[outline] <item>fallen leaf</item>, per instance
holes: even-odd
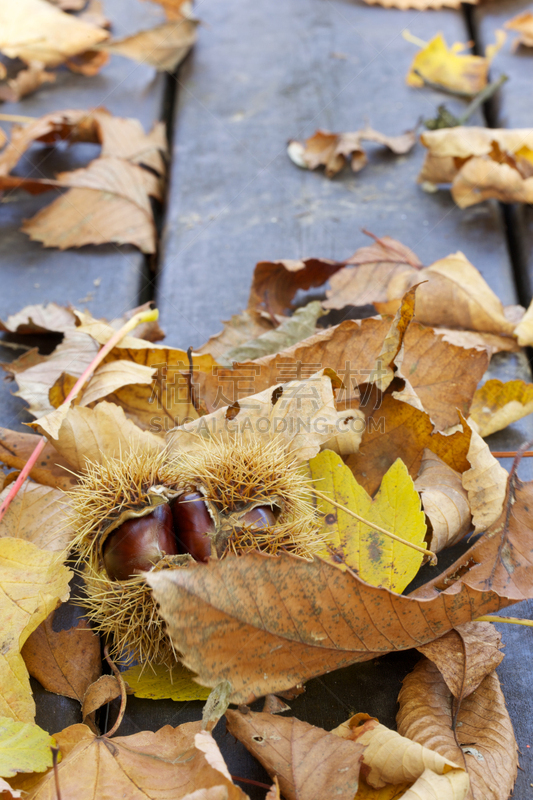
[[[462,477],[463,487],[467,490],[475,534],[487,530],[500,516],[506,494],[507,487],[508,473],[491,453],[489,447],[476,432],[472,431],[471,439],[467,459],[471,465],[470,469],[463,472]]]
[[[368,5],[380,5],[387,8],[398,8],[403,10],[411,8],[421,11],[429,9],[452,8],[456,9],[461,7],[461,0],[364,0]],[[465,0],[470,4],[476,5],[480,0]]]
[[[3,797],[14,798],[22,798],[22,792],[12,788],[3,778],[0,778],[0,791]],[[276,798],[273,799],[276,800]]]
[[[450,343],[467,348],[476,347],[486,349],[490,357],[496,353],[501,352],[519,352],[520,348],[519,343],[513,338],[482,332],[464,331],[449,329],[439,327],[434,329],[435,333],[441,335],[444,340]]]
[[[20,334],[39,334],[51,332],[65,333],[68,329],[75,327],[76,317],[71,309],[54,303],[46,303],[27,306],[15,314],[9,316],[5,322],[0,321],[0,330],[2,331]]]
[[[118,40],[111,40],[100,46],[106,51],[120,55],[154,67],[158,70],[173,72],[186,56],[196,41],[196,28],[199,22],[186,16]]]
[[[433,750],[418,744],[381,724],[378,720],[364,713],[358,713],[330,732],[342,740],[356,742],[364,746],[361,760],[365,767],[364,772],[366,781],[371,787],[382,788],[387,784],[413,783],[427,770],[440,775],[462,768],[452,761]]]
[[[220,354],[216,357],[220,364],[228,366],[235,362],[252,360],[279,352],[309,337],[315,333],[317,320],[324,313],[320,301],[314,301],[295,311],[292,317],[285,319],[276,327],[266,331],[261,334],[231,348],[224,353],[222,359]]]
[[[307,259],[305,260],[281,260],[272,262],[266,261],[257,263],[254,272],[248,303],[248,311],[252,314],[265,311],[268,315],[284,315],[292,308],[291,304],[298,290],[306,290],[321,286],[336,272],[344,266],[345,262],[337,262],[326,259]]]
[[[490,379],[475,392],[471,405],[469,421],[473,421],[480,436],[484,438],[495,432],[503,429],[514,422],[533,412],[533,384],[528,384],[521,380],[516,380],[504,382],[496,379]]]
[[[90,0],[86,5],[84,1],[84,7],[82,13],[78,16],[84,21],[102,28],[111,28],[111,22],[105,15],[102,0]]]
[[[357,790],[361,756],[364,748],[360,745],[348,740],[340,740],[324,730],[294,718],[279,717],[259,712],[243,713],[229,709],[226,713],[228,731],[244,744],[249,751],[258,759],[273,779],[277,776],[282,794],[289,800],[315,800],[319,798],[334,797],[340,800],[352,800]]]
[[[462,429],[448,435],[436,431],[428,414],[386,393],[376,392],[368,395],[366,404],[360,408],[365,413],[366,422],[358,453],[348,456],[346,462],[359,482],[371,496],[380,485],[383,476],[397,458],[401,458],[413,479],[417,477],[425,450],[428,449],[440,457],[447,465],[461,474],[471,466],[467,459],[472,433],[471,429],[465,424]]]
[[[505,28],[519,33],[519,37],[514,41],[513,46],[516,49],[520,44],[529,47],[533,47],[533,13],[526,11],[515,16],[503,24]]]
[[[451,184],[452,197],[460,208],[464,208],[491,198],[506,202],[533,203],[533,129],[494,129],[459,126],[440,130],[428,131],[421,134],[421,141],[429,150],[417,181],[435,184]]]
[[[362,141],[371,141],[384,146],[396,154],[404,154],[410,151],[416,142],[416,136],[414,131],[409,131],[399,136],[389,137],[370,128],[366,128],[352,133],[331,133],[327,131],[319,130],[311,137],[306,140],[305,144],[293,140],[289,142],[288,151],[289,156],[296,166],[313,170],[324,165],[326,176],[330,178],[342,170],[346,163],[350,163],[352,171],[358,172],[366,165],[368,160],[362,145]]]
[[[424,86],[424,79],[432,83],[441,85],[450,91],[470,95],[475,95],[487,85],[487,79],[491,58],[486,56],[466,54],[461,52],[467,48],[468,44],[456,43],[449,49],[442,34],[438,33],[415,55],[405,82],[410,86],[419,87]],[[497,43],[489,52],[492,57],[496,54],[494,48],[500,49],[506,39],[503,31],[496,31]]]
[[[516,744],[512,727],[498,679],[495,671],[487,676],[476,691],[463,701],[458,711],[456,721],[452,717],[452,708],[450,692],[436,666],[424,658],[404,681],[399,697],[400,709],[397,716],[398,729],[401,734],[422,744],[428,745],[445,757],[465,765],[471,781],[472,797],[494,798],[494,800],[507,800],[514,784],[517,770]]]
[[[94,682],[87,686],[83,697],[80,701],[82,704],[82,715],[83,723],[89,726],[94,733],[99,733],[92,718],[95,712],[104,705],[121,696],[121,686],[117,678],[113,675],[106,674],[96,678]]]
[[[533,344],[533,302],[532,302],[519,322],[513,334],[517,337],[518,344],[521,346],[528,346]]]
[[[109,36],[106,32],[56,8],[44,0],[3,0],[0,10],[0,49],[9,58],[19,58],[27,62],[38,61],[50,67],[59,65],[69,57],[89,49]]]
[[[35,706],[30,687],[29,678],[20,650],[29,636],[57,605],[59,601],[65,601],[69,593],[69,581],[72,574],[57,558],[56,554],[41,550],[33,544],[20,539],[0,538],[0,603],[3,619],[0,664],[0,715],[24,722],[34,722]]]
[[[502,646],[500,633],[490,623],[473,621],[459,626],[441,637],[417,649],[437,666],[448,688],[455,698],[461,702],[475,691],[488,674],[494,671],[504,658],[504,654],[499,650]]]
[[[375,497],[371,498],[357,482],[349,469],[338,455],[330,451],[323,451],[309,462],[309,474],[315,488],[366,519],[419,546],[423,546],[426,530],[425,517],[420,508],[420,498],[403,462],[398,458],[387,472]],[[372,585],[384,587],[400,593],[416,575],[424,558],[422,554],[382,534],[328,503],[322,497],[317,497],[317,510],[322,521],[321,530],[331,537],[321,557],[343,568],[349,567],[356,572],[361,579]]]
[[[0,537],[8,537],[31,542],[39,548],[54,553],[64,553],[68,551],[74,532],[69,522],[66,512],[64,494],[58,489],[27,481],[22,486],[12,501],[0,523]],[[0,502],[5,499],[9,490],[5,488],[0,497]]]
[[[444,548],[449,547],[461,540],[466,534],[470,528],[472,517],[466,489],[463,487],[461,474],[450,467],[429,449],[425,449],[423,455],[419,473],[414,484],[416,490],[420,493],[423,510],[429,521],[431,534],[427,547],[434,552],[438,552]]]
[[[246,800],[246,795],[232,783],[216,744],[208,733],[200,731],[200,722],[191,722],[175,728],[168,725],[154,733],[147,731],[128,736],[109,738],[94,735],[86,725],[73,725],[54,736],[63,758],[57,766],[62,796],[75,797],[79,800],[94,800],[95,796],[127,797],[136,800],[143,798],[153,800],[180,800],[191,795],[196,800],[195,792],[204,788],[221,787],[221,794],[204,794],[206,800]],[[27,800],[47,800],[55,796],[54,770],[50,770],[37,782],[33,781],[26,796]],[[206,738],[210,739],[211,750],[219,755],[217,762],[202,750]],[[18,788],[25,788],[22,780],[18,778],[14,784]]]
[[[346,266],[333,274],[329,281],[331,287],[326,293],[327,299],[323,304],[325,308],[342,308],[348,305],[361,306],[378,302],[385,302],[393,298],[399,298],[404,294],[410,278],[416,274],[422,266],[417,256],[407,247],[391,237],[386,236],[376,240],[372,245],[360,248],[353,256],[346,261]]]
[[[164,444],[160,438],[147,431],[143,431],[125,416],[123,409],[114,404],[103,401],[97,404],[94,409],[83,407],[73,407],[69,409],[62,422],[56,438],[51,440],[57,452],[78,472],[84,469],[88,461],[100,463],[105,459],[127,454],[132,448],[157,453],[163,448]]]
[[[0,775],[4,777],[12,777],[19,772],[43,772],[52,766],[52,758],[51,747],[55,746],[55,741],[48,733],[35,724],[17,721],[6,717],[0,717]]]
[[[257,338],[263,334],[274,330],[276,326],[266,315],[252,314],[245,310],[240,314],[235,314],[228,320],[223,321],[224,327],[221,332],[210,337],[208,341],[196,350],[196,354],[212,354],[217,361],[224,358],[229,349],[235,348]],[[280,315],[274,318],[276,324],[283,321]]]
[[[56,694],[77,699],[81,703],[87,689],[101,674],[100,638],[94,634],[86,620],[80,619],[76,626],[66,630],[53,631],[53,612],[28,638],[21,652],[28,671],[32,677],[36,678],[46,690]]]
[[[177,701],[206,700],[211,691],[201,686],[193,680],[194,675],[177,661],[171,672],[165,665],[159,664],[134,666],[123,672],[122,676],[131,688],[136,697],[148,699],[170,699]]]
[[[97,74],[108,62],[110,57],[108,53],[97,50],[87,50],[70,58],[65,61],[65,66],[73,72],[87,77],[91,77]],[[77,18],[87,22],[91,21],[82,15]],[[89,24],[96,24],[93,20]]]
[[[17,102],[23,97],[37,90],[42,84],[56,81],[56,74],[45,70],[40,62],[31,61],[26,68],[19,71],[15,77],[7,79],[4,83],[0,84],[0,100],[6,102]]]
[[[30,473],[30,478],[40,484],[66,490],[72,487],[77,481],[76,477],[69,472],[69,464],[60,456],[52,445],[47,444],[41,454],[38,462],[38,466],[33,468]],[[25,434],[3,428],[0,428],[0,462],[13,469],[22,469],[28,460],[38,443],[40,437],[34,434]]]
[[[76,398],[76,405],[87,406],[109,395],[126,386],[133,385],[152,385],[152,380],[157,370],[128,360],[119,360],[104,364],[98,368],[82,390],[81,395]],[[62,373],[50,390],[49,397],[51,404],[56,408],[63,404],[76,381],[74,376]]]

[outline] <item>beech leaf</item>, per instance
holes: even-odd
[[[496,800],[507,800],[514,784],[517,771],[516,744],[512,727],[498,679],[495,671],[487,676],[476,690],[462,702],[457,713],[457,720],[453,719],[450,692],[436,666],[424,658],[405,679],[399,697],[400,709],[397,716],[398,729],[400,733],[422,744],[431,743],[431,747],[445,757],[465,765],[470,778],[473,797],[490,797]]]
[[[371,498],[357,482],[349,469],[338,455],[330,451],[323,451],[309,462],[309,472],[315,488],[366,519],[419,546],[423,546],[426,528],[424,515],[420,508],[420,498],[403,462],[399,458],[388,470],[375,497]],[[322,497],[317,497],[317,509],[322,521],[321,531],[330,535],[329,543],[320,556],[336,564],[353,569],[361,579],[372,585],[385,587],[400,593],[417,574],[424,556],[415,550],[384,535],[329,504]]]

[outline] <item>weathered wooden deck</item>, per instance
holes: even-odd
[[[97,77],[88,79],[68,73],[16,105],[4,104],[2,111],[37,116],[54,110],[104,106],[117,115],[138,117],[147,130],[156,119],[167,120],[172,137],[171,178],[163,222],[163,239],[156,272],[136,249],[111,245],[60,251],[43,248],[18,231],[23,218],[30,216],[49,198],[30,197],[0,205],[0,319],[30,303],[53,301],[89,308],[96,316],[114,317],[148,299],[156,298],[168,343],[179,347],[199,346],[220,329],[222,321],[245,307],[254,264],[259,260],[316,256],[343,260],[366,241],[361,228],[402,240],[427,264],[461,249],[505,303],[529,303],[533,278],[533,213],[531,207],[504,208],[492,201],[460,211],[446,192],[427,196],[415,182],[424,154],[421,145],[404,158],[373,152],[368,167],[358,175],[346,171],[330,182],[321,173],[298,170],[285,155],[287,138],[305,138],[321,127],[337,131],[356,130],[365,122],[390,135],[414,126],[418,118],[435,116],[438,103],[445,102],[455,112],[463,105],[442,92],[410,90],[403,82],[415,48],[401,36],[405,28],[426,41],[441,30],[449,43],[474,39],[480,51],[507,18],[533,6],[525,0],[501,0],[463,11],[407,12],[366,6],[361,0],[284,0],[276,5],[264,0],[199,0],[196,10],[203,22],[198,44],[176,76],[157,76],[153,69],[115,56]],[[418,655],[409,652],[354,666],[309,682],[306,693],[290,704],[295,715],[328,729],[357,711],[366,711],[393,727],[400,680],[415,664]],[[499,671],[521,752],[519,775],[514,797],[523,800],[532,796],[533,774],[531,743],[533,631],[501,625],[507,653]],[[522,51],[512,56],[508,43],[495,61],[492,78],[504,71],[510,78],[485,118],[480,114],[474,123],[511,127],[533,127],[533,55]],[[122,734],[200,718],[201,704],[129,699]],[[106,11],[118,36],[155,24],[162,18],[157,6],[135,0],[105,0]],[[78,703],[46,693],[38,688],[38,723],[52,732],[81,719]],[[267,776],[239,744],[224,734],[222,722],[216,732],[232,774],[265,781]],[[86,163],[87,145],[25,161],[23,169],[48,175]],[[1,385],[0,424],[17,429],[30,418],[8,384]],[[533,436],[533,419],[527,418],[489,440],[493,449],[514,449]],[[525,356],[500,354],[493,363],[493,377],[532,379]],[[514,615],[532,616],[533,603],[514,606]],[[441,557],[443,567],[454,560],[458,549]],[[0,359],[10,361],[14,351],[0,347]],[[263,792],[243,785],[253,799]],[[526,463],[521,472],[530,479],[533,471]]]

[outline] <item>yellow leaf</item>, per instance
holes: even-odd
[[[394,462],[383,478],[381,486],[373,500],[357,481],[351,471],[337,454],[327,450],[320,453],[309,462],[310,475],[316,488],[366,519],[393,533],[423,547],[426,530],[425,516],[421,509],[420,499],[405,465],[399,458]],[[324,549],[322,557],[334,564],[347,566],[358,572],[360,578],[370,584],[401,592],[417,573],[423,558],[422,554],[371,528],[321,499],[317,499],[318,510],[323,516],[322,531],[327,531],[331,534],[330,549]]]
[[[193,680],[194,673],[177,663],[171,673],[165,665],[159,664],[148,667],[140,665],[135,666],[122,673],[122,676],[131,688],[136,697],[150,699],[170,699],[177,701],[206,700],[212,689],[201,686]]]
[[[506,427],[510,424],[533,412],[533,385],[520,380],[504,382],[495,379],[488,381],[475,392],[470,410],[469,421],[474,421],[477,425],[480,436],[485,437]]]
[[[407,84],[411,86],[420,87],[424,85],[424,78],[431,82],[445,86],[448,90],[474,95],[486,86],[489,63],[489,59],[484,57],[461,53],[467,44],[455,43],[450,50],[440,32],[415,55],[406,79]]]
[[[68,584],[72,574],[61,562],[56,554],[42,550],[30,542],[18,538],[0,538],[0,615],[2,626],[0,637],[0,715],[26,722],[34,722],[35,706],[31,693],[28,673],[20,652],[25,640],[55,608],[59,602],[67,599],[69,593]]]
[[[42,772],[52,766],[52,754],[50,748],[55,745],[54,739],[45,731],[35,724],[19,722],[6,717],[0,717],[0,775],[4,777],[12,777],[19,772],[29,773],[34,772]]]

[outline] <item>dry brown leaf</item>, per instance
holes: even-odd
[[[455,729],[453,729],[451,694],[436,666],[424,658],[405,679],[399,697],[400,709],[397,717],[398,729],[401,734],[414,740],[465,766],[470,778],[472,792],[469,797],[507,800],[514,784],[517,770],[516,744],[512,727],[498,679],[495,671],[487,676],[476,691],[463,701],[458,711]]]
[[[117,360],[100,366],[86,385],[81,394],[76,400],[76,405],[87,406],[113,393],[124,386],[141,384],[152,385],[152,379],[157,370],[131,361]],[[50,402],[56,409],[63,403],[76,382],[76,377],[63,373],[49,391]]]
[[[62,553],[68,550],[74,534],[74,530],[69,524],[66,512],[64,495],[58,489],[27,481],[21,487],[17,495],[12,501],[0,523],[0,537],[8,537],[30,541],[41,549],[57,553]],[[0,502],[6,498],[9,490],[5,489],[0,496]]]
[[[495,432],[503,429],[514,422],[533,412],[533,384],[528,384],[520,380],[508,381],[504,383],[496,379],[491,379],[478,389],[474,395],[470,411],[469,422],[474,422],[478,432],[483,438]]]
[[[111,28],[111,21],[107,18],[105,14],[102,0],[90,0],[86,5],[84,1],[84,7],[82,12],[79,16],[82,20],[96,26],[107,29]]]
[[[149,197],[161,198],[161,185],[158,177],[136,165],[119,158],[107,157],[96,159],[85,168],[59,174],[57,178],[61,185],[75,187],[59,197],[23,224],[22,229],[31,239],[42,242],[45,246],[63,249],[91,244],[100,244],[112,241],[122,244],[133,244],[146,253],[156,252],[156,230]]]
[[[47,444],[39,457],[38,466],[31,470],[29,477],[38,483],[47,486],[68,490],[77,482],[76,477],[69,473],[69,465],[50,444]],[[34,434],[26,434],[8,430],[0,427],[0,462],[13,469],[19,470],[24,467],[39,441],[40,437]]]
[[[366,415],[366,423],[358,453],[349,456],[346,461],[358,481],[371,496],[378,488],[385,473],[397,458],[401,458],[406,465],[413,480],[417,478],[425,449],[429,449],[436,454],[451,468],[461,473],[469,469],[470,465],[467,459],[472,433],[471,429],[465,424],[464,429],[448,435],[437,432],[428,414],[388,394],[382,395],[378,392],[368,393],[366,405],[360,408]]]
[[[407,288],[410,279],[423,266],[416,255],[406,246],[386,235],[369,246],[362,247],[346,262],[346,266],[331,276],[330,281],[331,289],[326,292],[327,299],[323,304],[325,308],[342,308],[348,305],[361,306],[378,302],[385,302],[393,298],[400,298]]]
[[[520,44],[528,47],[533,47],[533,15],[530,11],[526,11],[515,16],[503,24],[505,28],[519,33],[519,37],[515,41],[512,46],[516,49]]]
[[[54,303],[27,306],[15,314],[9,316],[4,322],[0,320],[0,330],[2,331],[20,334],[36,334],[53,332],[65,333],[69,328],[75,328],[76,317],[71,309]]]
[[[471,514],[467,491],[463,487],[461,474],[450,467],[429,449],[425,449],[423,455],[419,473],[415,483],[415,488],[420,492],[423,510],[429,521],[431,528],[431,537],[428,543],[428,548],[434,552],[438,552],[445,547],[449,547],[461,540],[468,531],[471,523]]]
[[[101,674],[100,640],[92,631],[86,620],[80,619],[76,626],[67,630],[53,631],[53,612],[28,638],[21,652],[30,675],[38,680],[45,689],[56,694],[77,699],[81,703],[87,689]]]
[[[106,51],[123,56],[154,67],[158,70],[173,72],[186,56],[196,41],[196,29],[199,21],[186,17],[181,17],[158,26],[119,40],[112,40],[101,45]]]
[[[211,354],[217,360],[229,350],[239,346],[269,331],[274,330],[274,323],[265,316],[251,315],[247,310],[238,315],[234,315],[228,320],[223,321],[224,327],[221,332],[210,337],[208,341],[196,350],[196,354]]]
[[[434,751],[418,744],[381,724],[374,718],[365,713],[358,713],[330,732],[343,740],[356,742],[364,746],[361,760],[364,765],[365,780],[372,788],[382,788],[388,784],[412,783],[420,777],[426,769],[441,775],[461,767],[457,764]]]
[[[32,696],[28,674],[20,650],[29,636],[60,602],[67,600],[69,593],[69,583],[72,573],[58,560],[57,555],[40,549],[32,543],[20,539],[0,538],[0,608],[2,620],[2,632],[0,636],[0,715],[25,722],[33,722],[35,714],[35,704]]]
[[[112,403],[101,401],[93,409],[85,407],[71,407],[64,416],[56,438],[51,440],[56,451],[78,472],[84,469],[87,461],[102,463],[103,459],[127,454],[131,449],[159,452],[165,444],[160,438],[149,432],[141,430],[131,420],[127,419],[122,408]]]
[[[228,729],[262,764],[273,780],[277,775],[282,794],[289,800],[319,800],[326,797],[334,797],[340,800],[352,800],[357,790],[361,756],[364,749],[361,745],[348,740],[343,741],[322,729],[294,718],[277,717],[264,713],[251,712],[244,714],[238,711],[228,710],[226,716]]]
[[[248,310],[252,315],[261,312],[265,313],[269,316],[284,315],[292,308],[292,302],[298,290],[306,290],[321,286],[336,272],[344,266],[345,262],[337,262],[326,259],[307,259],[305,260],[287,260],[258,262],[255,268],[248,303]]]
[[[370,128],[366,128],[352,133],[332,133],[327,131],[319,130],[304,143],[293,140],[289,142],[288,153],[292,161],[299,167],[310,169],[315,169],[320,166],[324,166],[326,177],[332,177],[340,171],[346,163],[350,163],[352,171],[358,172],[365,166],[368,160],[362,145],[362,141],[371,141],[389,148],[393,153],[404,154],[410,151],[416,142],[416,136],[414,131],[410,131],[398,136],[390,137]]]
[[[88,724],[91,729],[96,732],[94,722],[91,718],[95,711],[104,705],[121,696],[121,687],[117,678],[113,675],[103,675],[95,678],[94,682],[87,686],[84,694],[82,698],[78,698],[82,704],[82,718],[84,724]]]
[[[486,349],[490,358],[494,354],[500,352],[519,352],[520,348],[519,343],[513,338],[483,332],[463,331],[436,327],[434,329],[435,333],[441,335],[446,342],[467,348],[477,347]]]
[[[88,50],[66,60],[65,64],[72,72],[89,77],[96,75],[108,62],[110,57],[108,53],[98,50]],[[77,18],[83,18],[81,15]],[[83,21],[90,21],[86,19]],[[93,21],[91,24],[95,24]]]
[[[191,722],[175,728],[168,725],[155,732],[142,732],[129,736],[108,738],[94,735],[86,725],[74,725],[55,735],[62,757],[58,767],[58,779],[63,797],[74,797],[78,800],[92,800],[96,797],[125,797],[129,800],[183,800],[192,794],[191,800],[196,800],[195,793],[204,788],[208,791],[202,796],[209,800],[247,800],[247,796],[232,782],[220,752],[210,734],[200,731],[200,722]],[[27,790],[26,800],[51,800],[56,797],[54,771],[50,770],[44,775],[30,778],[18,777],[12,781],[14,786]],[[221,788],[220,794],[208,792],[214,787]]]
[[[421,135],[421,141],[429,150],[418,178],[419,182],[428,182],[434,184],[451,183],[452,196],[459,207],[464,208],[491,198],[506,202],[533,203],[533,129],[494,129],[461,126],[425,132]]]
[[[460,626],[434,641],[422,646],[417,649],[437,666],[451,693],[460,702],[478,688],[480,684],[501,662],[505,655],[501,651],[501,635],[491,623],[473,621]]]
[[[484,531],[492,525],[500,516],[506,494],[508,473],[491,453],[489,447],[476,432],[472,431],[470,447],[466,457],[472,468],[463,472],[462,478],[463,487],[467,490],[475,534]]]
[[[0,101],[9,102],[17,102],[23,97],[33,92],[45,83],[54,82],[56,79],[56,74],[45,70],[40,62],[33,61],[28,64],[27,68],[20,70],[15,77],[7,79],[4,83],[0,84]]]
[[[525,313],[518,323],[514,331],[514,333],[520,346],[528,346],[533,344],[533,301],[532,301]]]
[[[185,570],[166,570],[146,575],[182,663],[197,674],[200,685],[213,686],[226,679],[232,682],[234,702],[247,702],[256,697],[283,690],[316,676],[351,663],[368,660],[386,652],[422,646],[448,631],[491,611],[533,596],[532,572],[533,532],[529,510],[533,502],[533,483],[522,484],[514,473],[500,519],[458,561],[432,581],[405,597],[365,583],[357,576],[320,560],[305,562],[284,554],[277,558],[254,553],[205,564],[196,563]]]
[[[298,462],[306,461],[315,456],[326,442],[331,446],[333,437],[345,435],[351,438],[352,428],[346,426],[346,417],[339,417],[334,400],[334,388],[339,388],[341,383],[337,375],[330,368],[318,372],[305,380],[298,380],[271,386],[265,390],[194,421],[169,431],[167,439],[171,453],[196,449],[198,436],[225,440],[238,435],[244,438],[251,435],[266,441],[277,438]]]
[[[69,57],[89,49],[107,38],[108,34],[102,29],[87,23],[54,7],[45,0],[3,0],[0,9],[0,50],[10,58],[20,58],[27,62],[38,61],[50,67],[59,65]]]

